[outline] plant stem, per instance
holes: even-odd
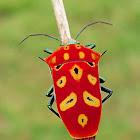
[[[52,0],[53,7],[57,23],[60,36],[62,42],[66,39],[71,38],[69,27],[66,15],[63,3],[63,0]]]

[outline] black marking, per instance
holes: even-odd
[[[63,82],[64,81],[60,80],[59,84],[62,84]]]
[[[78,73],[78,69],[76,67],[74,70],[77,75]]]
[[[61,69],[59,68],[63,65],[61,64],[57,66],[56,65],[56,69]]]
[[[93,101],[91,98],[87,97],[87,98],[89,101]]]
[[[100,83],[104,83],[106,80],[104,78],[100,77],[99,76]]]
[[[67,102],[66,104],[70,103],[75,99],[71,99],[68,101]]]
[[[82,124],[84,121],[84,119],[82,119]]]
[[[73,62],[88,62],[84,60],[79,60],[77,61],[68,61],[61,64],[61,65]]]
[[[87,63],[91,66],[93,66],[93,63],[89,62]]]
[[[90,79],[93,81],[96,79],[92,78]]]

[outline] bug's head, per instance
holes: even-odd
[[[80,44],[80,42],[73,39],[67,39],[63,41],[60,45],[61,46],[73,44]]]

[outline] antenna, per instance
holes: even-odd
[[[114,25],[112,24],[107,22],[101,21],[98,21],[91,23],[87,25],[79,32],[75,38],[75,40],[76,40],[78,36],[82,33],[85,28],[92,25],[97,23],[101,23],[110,25]]]
[[[29,35],[22,40],[19,44],[20,44],[31,36],[39,36],[40,35],[49,37],[57,40],[61,42],[61,43],[63,42],[59,39],[50,35],[46,34],[33,34]]]

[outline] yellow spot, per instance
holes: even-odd
[[[60,104],[60,109],[61,111],[65,111],[70,108],[74,106],[76,104],[77,100],[77,95],[73,92],[63,100]]]
[[[82,59],[85,57],[85,56],[84,52],[79,52],[79,58]]]
[[[54,56],[51,60],[52,63],[56,63],[56,56]]]
[[[85,103],[90,106],[99,107],[100,105],[100,100],[92,95],[86,91],[84,91],[83,94],[83,98]]]
[[[80,114],[78,117],[78,122],[83,128],[87,123],[88,119],[86,115],[85,117],[85,114]]]
[[[83,69],[82,69],[77,65],[75,64],[70,70],[70,72],[73,78],[78,81],[81,79],[83,73]]]
[[[96,60],[96,55],[92,53],[91,52],[91,56],[93,60]]]
[[[91,75],[92,74],[87,74],[89,75],[87,76],[89,81],[92,85],[95,85],[97,81],[97,78]]]
[[[69,58],[69,54],[68,53],[64,53],[64,56],[63,56],[65,60],[68,60]]]
[[[81,49],[81,46],[79,45],[75,45],[76,49]]]
[[[69,46],[64,46],[64,50],[69,50]]]
[[[58,80],[56,83],[58,87],[59,86],[61,88],[65,86],[66,82],[66,76],[63,76],[59,79]]]

